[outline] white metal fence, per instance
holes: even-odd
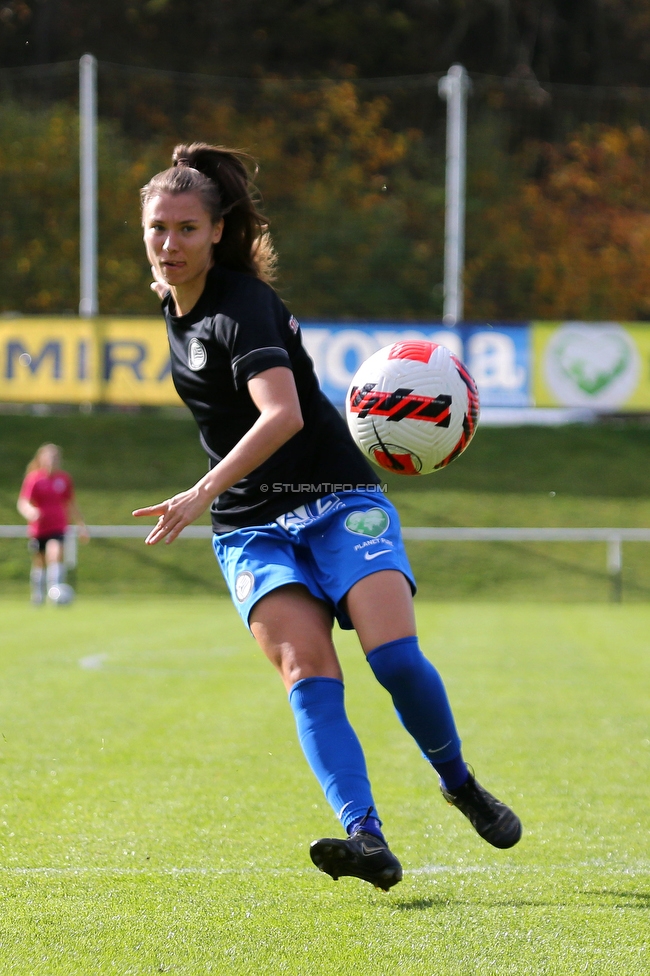
[[[402,527],[402,535],[405,540],[414,541],[447,542],[451,541],[480,542],[596,542],[606,543],[606,567],[611,580],[611,599],[618,603],[622,597],[623,542],[650,542],[650,528],[594,528],[532,527],[526,528],[504,527]],[[127,538],[144,539],[151,529],[151,525],[134,524],[130,525],[92,525],[87,527],[91,538]],[[77,565],[78,551],[76,527],[71,527],[66,535],[65,546],[65,562],[71,569]],[[180,539],[210,539],[212,535],[211,526],[195,525],[186,527],[180,535]],[[26,538],[26,525],[0,525],[0,538]]]

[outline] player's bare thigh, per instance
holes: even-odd
[[[63,547],[61,542],[57,539],[49,539],[46,544],[45,551],[45,563],[50,564],[62,561],[63,555]]]
[[[342,673],[332,639],[332,614],[326,604],[312,596],[306,588],[299,584],[290,584],[279,588],[261,598],[252,609],[249,620],[251,631],[262,650],[279,672],[288,692],[296,682],[305,678],[321,676],[342,680]]]
[[[384,570],[365,577],[352,586],[344,600],[344,607],[358,635],[362,647],[365,654],[382,644],[416,634],[416,625],[410,584],[402,573],[396,570]]]

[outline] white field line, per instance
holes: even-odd
[[[11,867],[4,865],[0,867],[0,875],[27,876],[31,875],[54,876],[98,875],[121,876],[159,875],[164,876],[205,876],[262,875],[279,876],[288,874],[303,876],[313,875],[317,869],[312,867],[300,868],[291,867],[275,868],[254,866],[237,868],[195,867],[173,867],[165,868],[147,867],[143,868],[97,867]],[[443,875],[520,875],[579,874],[587,870],[596,870],[602,875],[637,877],[650,875],[650,862],[639,862],[634,865],[611,865],[598,860],[582,862],[576,865],[502,865],[427,865],[417,868],[405,869],[404,874],[412,876]]]
[[[191,678],[200,677],[215,677],[219,672],[218,665],[222,659],[215,660],[213,668],[199,667],[194,668],[190,667],[180,668],[141,665],[113,664],[109,662],[109,655],[104,653],[85,657],[78,660],[78,665],[82,670],[91,671],[98,671],[116,673],[129,673],[145,675],[180,675]],[[219,649],[233,651],[231,648]]]

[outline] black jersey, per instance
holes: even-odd
[[[203,293],[192,311],[182,316],[172,315],[173,304],[170,294],[162,301],[171,352],[171,371],[176,390],[192,412],[199,426],[201,442],[213,468],[253,425],[260,415],[248,392],[247,382],[270,367],[285,366],[293,371],[305,426],[258,468],[215,499],[211,509],[213,528],[218,534],[246,526],[264,524],[302,505],[337,490],[380,484],[379,480],[356,446],[342,417],[321,391],[311,361],[302,344],[299,325],[270,286],[251,275],[216,266],[209,272]]]

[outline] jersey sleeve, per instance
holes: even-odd
[[[24,479],[19,493],[19,497],[24,499],[31,504],[32,502],[32,498],[34,485],[37,479],[37,473],[32,471]]]
[[[236,389],[241,389],[255,376],[268,369],[279,366],[292,368],[286,337],[287,328],[284,324],[285,308],[270,287],[252,278],[250,291],[236,312],[237,318],[225,315],[217,315],[216,329],[217,337],[227,348],[230,355],[233,380]]]

